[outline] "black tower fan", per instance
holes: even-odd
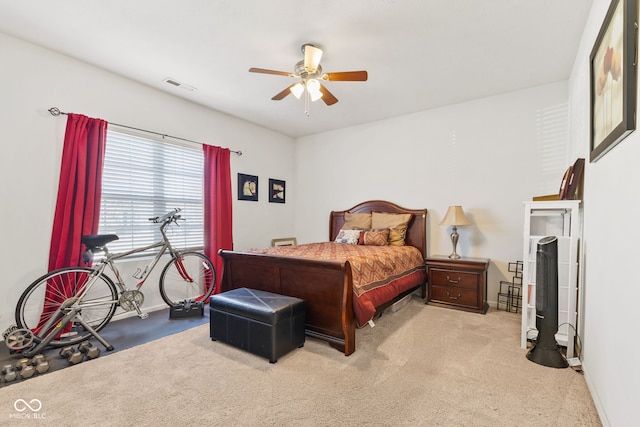
[[[549,236],[540,239],[537,246],[536,263],[536,327],[538,331],[537,340],[527,354],[528,359],[540,365],[557,368],[568,368],[568,363],[562,354],[556,341],[555,336],[558,329],[558,244],[556,236]]]

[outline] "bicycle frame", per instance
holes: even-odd
[[[99,262],[101,264],[96,269],[103,273],[107,264],[116,277],[116,283],[122,290],[126,290],[127,286],[122,278],[120,273],[115,264],[115,261],[122,259],[134,254],[151,250],[157,248],[161,248],[151,261],[144,269],[143,271],[136,271],[133,276],[140,281],[135,285],[138,289],[143,285],[150,274],[154,269],[162,256],[169,250],[169,252],[173,257],[176,253],[171,246],[168,241],[162,241],[141,248],[137,248],[130,251],[111,255],[112,254],[107,253],[107,257]]]
[[[161,248],[143,271],[137,270],[133,277],[140,281],[136,284],[136,289],[140,289],[156,266],[163,255],[168,251],[173,258],[181,253],[174,249],[169,240],[165,232],[165,228],[175,220],[167,220],[160,226],[160,230],[162,237],[161,241],[142,247],[111,255],[106,246],[101,248],[105,255],[98,263],[99,265],[93,268],[94,271],[78,297],[79,302],[91,288],[97,277],[105,272],[107,265],[113,273],[116,279],[115,283],[121,293],[129,290],[116,265],[115,261],[123,259],[135,254],[145,252],[157,248]],[[136,303],[135,309],[139,317],[145,317]],[[100,302],[99,304],[104,304],[104,302]]]

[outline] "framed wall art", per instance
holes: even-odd
[[[256,176],[238,173],[238,184],[237,188],[238,194],[238,200],[258,201],[258,177]]]
[[[637,81],[637,67],[635,63],[637,47],[637,0],[612,0],[590,56],[590,85],[591,115],[590,162],[596,161],[627,136],[635,130],[636,93]]]
[[[294,236],[290,238],[286,238],[272,239],[271,243],[273,247],[274,246],[294,246],[297,244],[297,240]]]
[[[269,179],[269,202],[278,203],[285,203],[285,181],[281,180],[273,179]]]

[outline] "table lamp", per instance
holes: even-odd
[[[453,247],[453,252],[449,256],[449,258],[454,259],[458,259],[461,257],[456,253],[456,249],[459,236],[457,232],[457,226],[466,226],[471,225],[470,221],[468,220],[463,211],[461,206],[449,206],[446,215],[440,223],[440,225],[449,225],[453,226],[453,230],[451,235],[451,239]]]

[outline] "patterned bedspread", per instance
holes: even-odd
[[[421,253],[417,248],[410,246],[373,246],[342,244],[329,242],[288,246],[282,246],[263,249],[252,249],[251,252],[272,255],[329,260],[348,260],[351,266],[354,292],[354,310],[359,327],[363,325],[375,315],[375,307],[382,303],[390,300],[404,291],[420,283],[424,283],[425,277],[424,261]]]

